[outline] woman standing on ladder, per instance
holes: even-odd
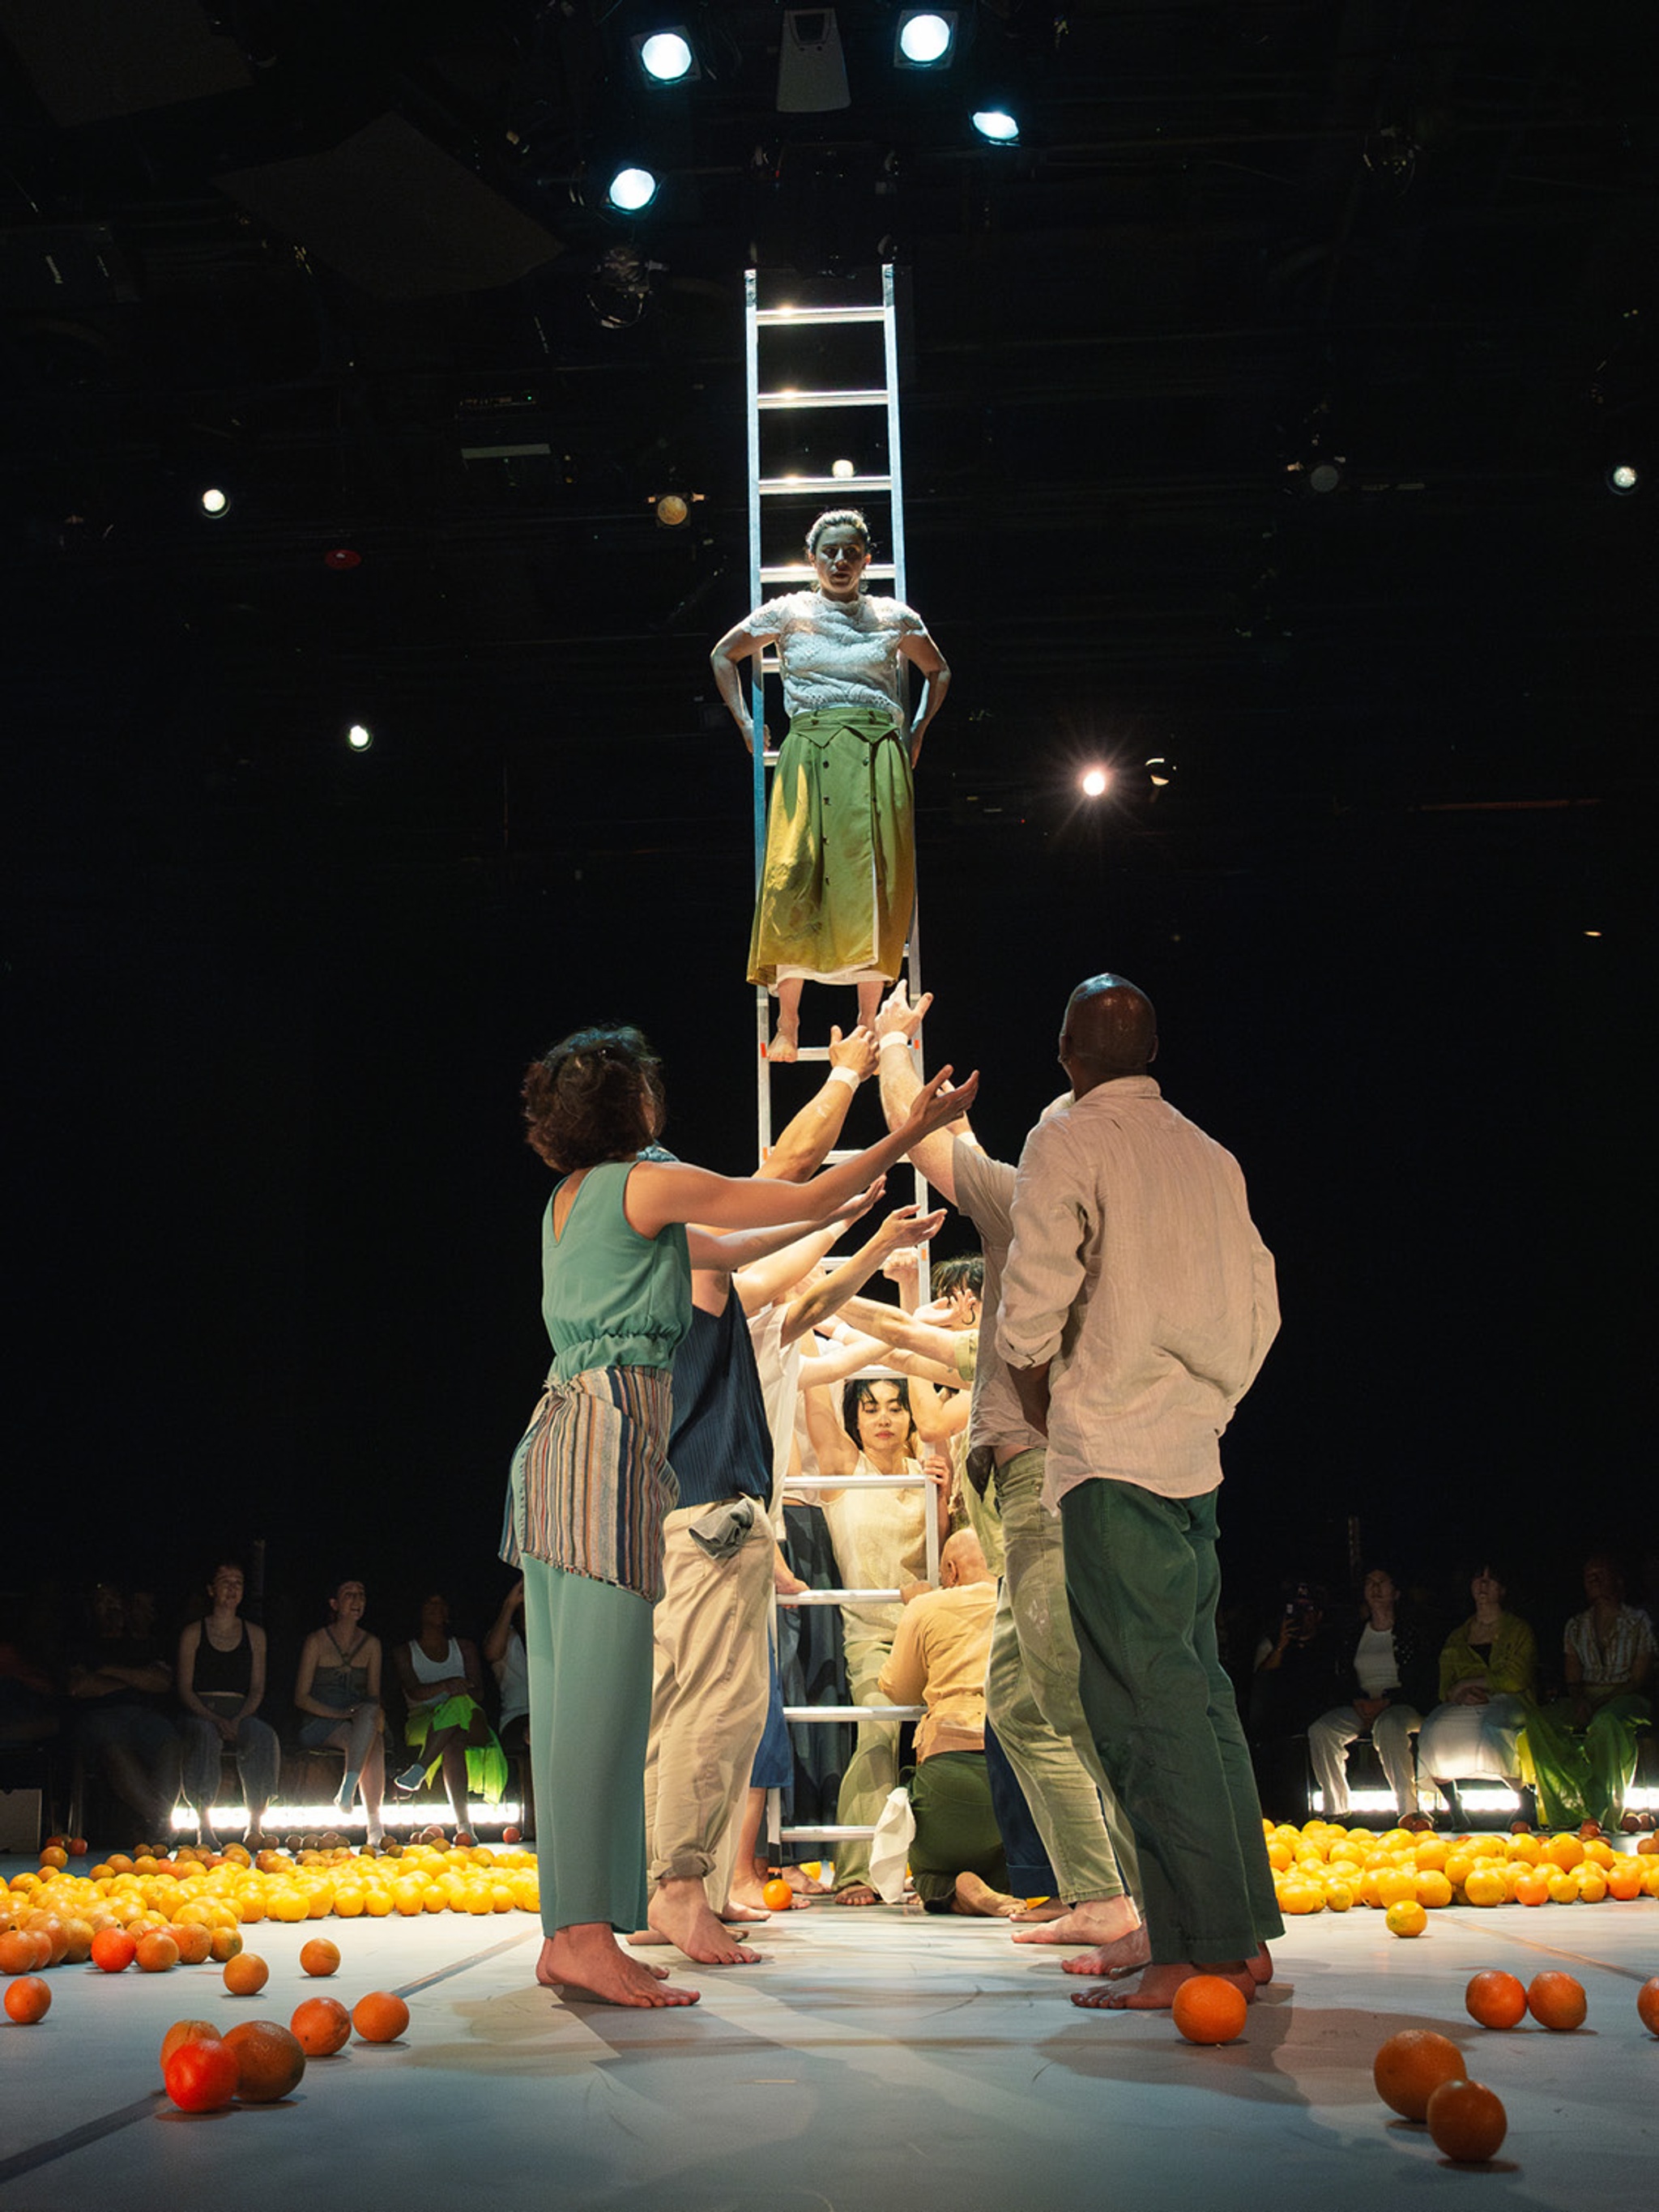
[[[860,1023],[872,1024],[881,996],[900,974],[915,892],[912,774],[927,727],[943,702],[951,673],[920,616],[894,598],[865,595],[862,580],[872,548],[863,514],[848,508],[819,515],[805,540],[816,586],[765,602],[722,637],[710,655],[717,686],[749,747],[753,730],[738,665],[776,641],[790,725],[777,761],[750,958],[749,978],[778,997],[777,1027],[768,1055],[779,1062],[797,1058],[802,981],[857,985]],[[911,661],[927,680],[923,700],[908,728],[900,691],[899,659]]]

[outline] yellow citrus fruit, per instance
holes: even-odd
[[[1423,1932],[1427,1923],[1427,1914],[1423,1905],[1413,1899],[1399,1901],[1388,1907],[1385,1923],[1391,1934],[1401,1937],[1415,1937]]]

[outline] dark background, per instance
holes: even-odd
[[[1344,1575],[1350,1534],[1436,1591],[1474,1551],[1515,1558],[1547,1645],[1593,1535],[1651,1547],[1650,894],[1658,103],[1652,12],[1635,5],[1273,0],[963,9],[969,45],[949,78],[895,73],[890,6],[839,9],[854,105],[830,115],[776,112],[777,8],[678,9],[708,66],[684,92],[636,91],[627,42],[651,10],[595,4],[236,5],[0,0],[0,327],[3,327],[5,989],[12,1281],[7,1580],[103,1571],[183,1589],[223,1546],[265,1540],[271,1589],[301,1613],[343,1571],[363,1574],[381,1628],[439,1580],[483,1628],[507,1457],[544,1372],[537,1234],[546,1174],[520,1142],[515,1086],[529,1056],[592,1017],[638,1019],[665,1054],[675,1149],[732,1171],[753,1161],[753,1001],[742,980],[752,878],[746,762],[712,698],[707,646],[746,605],[741,272],[858,299],[885,253],[902,282],[909,586],[956,677],[919,773],[919,842],[930,1057],[984,1071],[977,1128],[1006,1157],[1059,1083],[1053,1042],[1071,985],[1110,965],[1158,1004],[1168,1095],[1238,1154],[1280,1273],[1285,1333],[1227,1443],[1233,1588],[1270,1610],[1280,1577]],[[599,207],[604,158],[632,133],[668,173],[658,204],[630,222]],[[1022,114],[1019,148],[980,149],[963,110],[994,78]],[[548,446],[546,456],[466,462],[482,421]],[[690,529],[659,530],[652,499],[698,492]],[[1104,802],[1078,799],[1079,766],[1114,765]],[[1607,488],[1616,458],[1647,472],[1632,497]]]

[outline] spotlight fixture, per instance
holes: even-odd
[[[974,111],[971,119],[975,129],[988,143],[1003,146],[1018,144],[1019,138],[1019,126],[1017,119],[1010,112],[1000,106],[989,106]]]
[[[1639,471],[1634,464],[1626,461],[1614,464],[1607,471],[1607,482],[1609,489],[1617,495],[1628,496],[1638,489],[1640,479]]]
[[[1086,769],[1079,777],[1079,787],[1086,797],[1097,798],[1104,794],[1110,781],[1109,773],[1104,767],[1095,765]]]
[[[692,506],[703,501],[704,495],[695,491],[688,493],[676,491],[653,496],[650,501],[658,526],[666,530],[676,531],[684,528],[690,521]]]
[[[775,106],[779,112],[825,112],[848,107],[851,100],[837,13],[834,8],[785,9],[781,27]]]
[[[368,726],[360,723],[352,723],[346,731],[346,740],[349,749],[361,753],[370,749],[374,742],[373,732]]]
[[[652,170],[641,167],[630,166],[619,168],[611,178],[606,191],[607,204],[619,211],[630,214],[641,212],[651,204],[658,193],[659,180]]]
[[[837,459],[832,462],[830,473],[833,477],[839,480],[852,479],[857,473],[854,462],[848,459]]]
[[[633,37],[631,43],[638,65],[644,77],[653,85],[671,86],[700,79],[702,72],[684,25],[672,25]]]
[[[1177,772],[1176,763],[1166,757],[1150,757],[1145,763],[1149,781],[1155,788],[1164,788],[1171,784]]]
[[[228,513],[231,503],[228,495],[222,489],[210,486],[200,493],[200,506],[204,514],[211,519],[219,519]]]
[[[948,70],[955,58],[958,11],[906,9],[900,14],[895,41],[894,64],[898,69],[925,70]]]

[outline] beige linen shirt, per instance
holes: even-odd
[[[1129,1481],[1171,1498],[1200,1495],[1221,1481],[1218,1440],[1279,1327],[1273,1264],[1249,1217],[1243,1174],[1231,1155],[1168,1104],[1152,1079],[1134,1076],[1105,1082],[1031,1131],[1021,1158],[1012,1208],[1014,1237],[1003,1278],[996,1342],[1012,1368],[1050,1363],[1050,1415],[1044,1498],[1054,1508],[1070,1488],[1093,1478]]]
[[[915,1747],[918,1762],[938,1753],[965,1750],[983,1751],[986,1709],[984,1686],[998,1595],[995,1582],[981,1582],[931,1591],[907,1607],[878,1684],[882,1694],[898,1705],[926,1703],[927,1712],[916,1727]]]

